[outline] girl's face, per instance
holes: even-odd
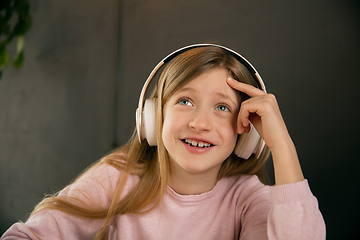
[[[239,94],[226,83],[226,78],[230,76],[227,70],[223,68],[216,68],[203,73],[184,86],[172,96],[164,106],[163,112],[164,118],[162,136],[165,147],[168,151],[170,163],[170,174],[178,173],[197,174],[203,174],[216,177],[224,160],[232,153],[237,139],[237,131],[236,126],[237,116],[240,104],[240,99]]]

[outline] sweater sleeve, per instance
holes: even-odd
[[[104,219],[94,220],[71,215],[60,211],[52,210],[42,210],[34,215],[25,223],[16,223],[7,230],[1,238],[1,240],[24,239],[50,239],[54,240],[59,239],[92,239],[98,231],[102,228],[105,221]],[[96,208],[108,208],[111,201],[111,197],[115,190],[120,176],[120,171],[111,166],[102,164],[90,170],[74,183],[68,186],[60,192],[59,197],[65,197],[74,203]],[[124,192],[128,191],[130,186],[136,184],[136,179],[130,178]]]
[[[318,201],[312,193],[306,180],[300,182],[289,184],[271,187],[272,203],[272,207],[268,216],[268,220],[267,231],[269,240],[300,240],[304,239],[313,240],[324,240],[326,235],[325,224],[322,216],[318,207]]]
[[[317,200],[312,193],[309,187],[307,180],[295,183],[276,186],[260,186],[258,179],[250,178],[246,187],[249,192],[241,206],[241,224],[240,240],[250,240],[254,239],[263,240],[325,240],[325,224],[322,216],[319,210]]]

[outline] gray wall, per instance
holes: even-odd
[[[110,150],[112,142],[114,92],[117,70],[118,0],[61,0],[35,1],[31,0],[31,13],[33,17],[33,27],[26,36],[26,54],[25,64],[21,70],[6,69],[0,82],[0,233],[13,222],[24,218],[43,197],[45,193],[51,193],[61,189],[73,179],[86,167]]]
[[[359,116],[360,30],[359,2],[352,0],[263,1],[198,0],[186,1],[145,0],[101,1],[48,1],[42,3],[32,0],[33,27],[26,37],[27,58],[24,68],[19,71],[7,69],[0,84],[0,190],[3,196],[0,200],[0,228],[5,229],[16,220],[22,219],[45,194],[60,189],[88,165],[110,150],[113,143],[122,144],[128,139],[134,127],[134,115],[140,91],[143,83],[156,63],[171,51],[188,44],[209,41],[214,41],[233,48],[247,56],[261,74],[270,92],[276,95],[290,133],[297,147],[304,173],[317,197],[328,228],[328,239],[358,239],[359,211],[357,197],[359,193],[357,173],[360,166],[357,151],[360,128],[356,122]]]

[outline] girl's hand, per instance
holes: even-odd
[[[229,86],[236,90],[245,93],[251,98],[242,102],[240,108],[238,115],[237,128],[238,133],[249,132],[250,128],[250,120],[271,151],[274,165],[275,181],[277,185],[278,185],[301,181],[304,179],[296,151],[295,147],[288,133],[287,129],[280,112],[275,96],[264,92],[250,85],[242,83],[230,78],[227,78],[227,82]]]
[[[247,84],[239,82],[229,77],[227,81],[230,87],[236,90],[245,93],[251,98],[242,102],[238,115],[237,128],[238,133],[241,134],[244,132],[248,133],[250,130],[249,120],[252,123],[260,135],[264,140],[266,144],[271,150],[291,140],[284,122],[275,97],[274,95],[266,93],[259,89]]]

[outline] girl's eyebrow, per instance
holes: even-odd
[[[219,96],[219,97],[229,101],[233,104],[235,105],[233,106],[235,106],[239,105],[237,103],[233,101],[233,99],[229,96],[220,92],[216,92],[215,94]]]
[[[178,92],[192,91],[196,92],[197,90],[193,88],[189,87],[183,87],[179,89]]]
[[[218,91],[214,93],[215,96],[216,94],[219,98],[224,99],[227,101],[229,101],[236,106],[238,105],[231,97],[221,92],[218,92]],[[198,93],[198,90],[194,88],[190,87],[182,87],[184,88],[180,88],[178,92],[179,92],[179,93],[188,91],[196,93],[197,91]]]

